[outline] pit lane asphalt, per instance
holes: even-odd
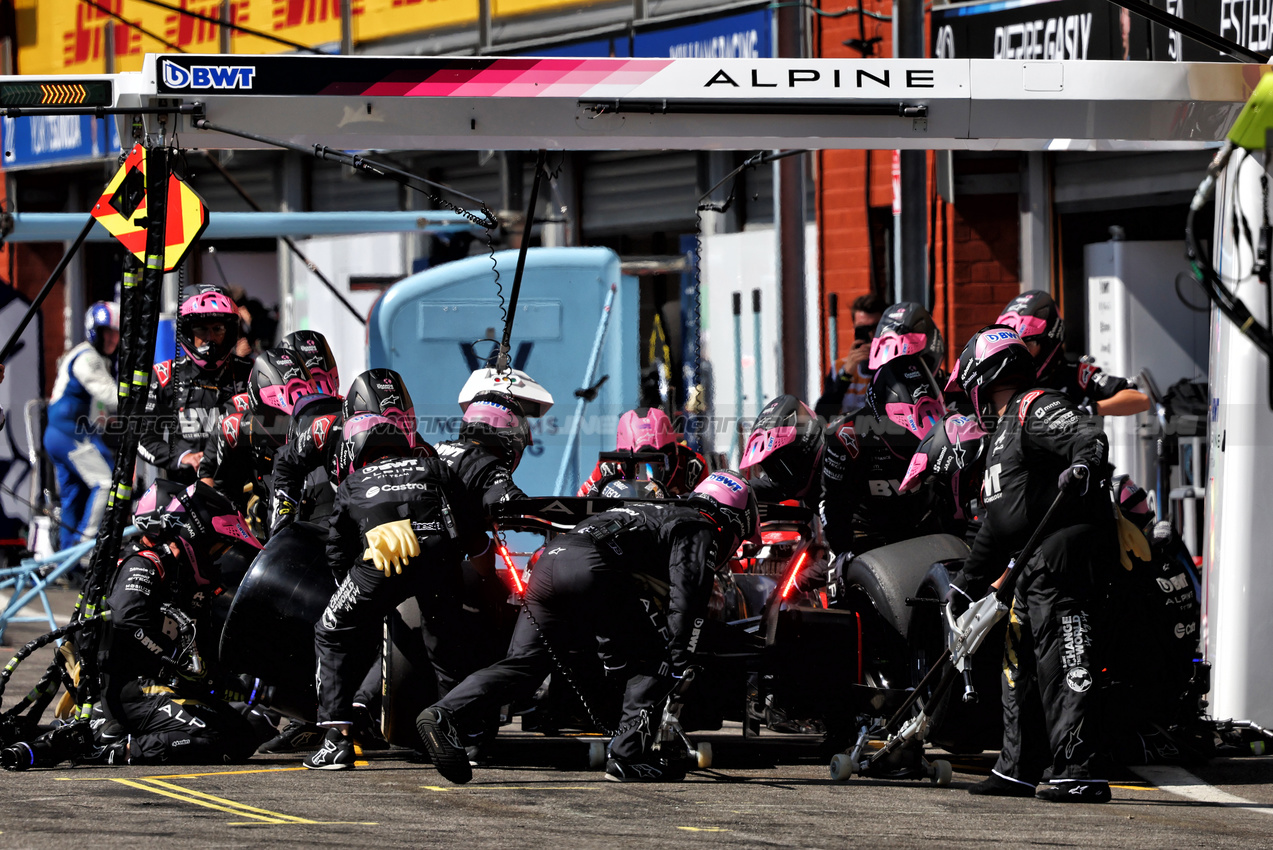
[[[694,739],[713,743],[714,766],[673,785],[614,784],[586,766],[586,741],[502,731],[492,767],[476,769],[473,783],[455,787],[402,750],[364,755],[366,764],[352,771],[316,772],[300,768],[300,756],[258,756],[243,766],[186,768],[117,768],[92,766],[0,774],[0,847],[231,847],[260,845],[322,847],[506,847],[580,850],[584,848],[721,846],[840,847],[861,842],[881,847],[1012,846],[1109,847],[1273,847],[1273,757],[1220,758],[1191,772],[1160,768],[1151,781],[1131,776],[1117,783],[1112,804],[1060,805],[1031,800],[971,797],[964,789],[987,773],[993,756],[951,758],[957,768],[951,788],[939,788],[922,781],[830,780],[826,764],[806,738],[770,735],[745,743],[735,725]],[[20,667],[6,694],[10,705],[44,669],[39,657]],[[40,626],[14,626],[5,641],[9,648],[42,631]]]

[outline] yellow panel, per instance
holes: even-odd
[[[365,14],[355,19],[354,28],[356,42],[370,41],[422,31],[448,28],[476,24],[478,17],[478,0],[363,0]]]
[[[492,15],[496,18],[508,17],[526,14],[538,13],[543,14],[559,9],[563,9],[589,5],[598,5],[597,0],[492,0]]]

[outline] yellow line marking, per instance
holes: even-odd
[[[181,801],[232,814],[254,818],[258,821],[277,824],[288,823],[287,821],[257,816],[250,813],[214,804],[174,793],[139,782],[126,779],[112,779],[111,781],[133,788],[168,797]]]
[[[677,829],[685,831],[702,832],[726,832],[731,830],[719,827],[700,827],[678,826]]]
[[[229,771],[170,775],[163,775],[151,777],[146,777],[146,779],[180,779],[197,778],[213,776],[234,775],[249,774],[271,772],[300,771],[307,769],[302,766],[291,767]]]
[[[372,826],[379,825],[379,822],[341,822],[319,821],[307,821],[299,823],[282,823],[276,824],[253,821],[246,822],[228,822],[227,825],[238,826],[286,825],[353,825]]]
[[[1143,784],[1139,785],[1111,784],[1109,787],[1124,790],[1153,792],[1160,790],[1156,786]]]
[[[311,820],[262,809],[162,781],[151,776],[141,781],[163,788],[233,807],[240,810],[245,815],[251,817],[253,812],[297,823],[315,823]]]

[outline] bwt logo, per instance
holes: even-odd
[[[163,82],[168,88],[215,89],[233,89],[250,90],[256,70],[254,66],[193,66],[186,68],[165,59],[162,63]]]

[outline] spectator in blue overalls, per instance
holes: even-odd
[[[62,506],[60,548],[64,549],[95,537],[104,513],[112,477],[113,455],[101,437],[102,427],[94,403],[108,416],[117,410],[118,395],[112,360],[119,344],[119,307],[117,303],[100,301],[90,306],[85,318],[86,341],[76,346],[61,359],[50,405],[43,444],[55,467]]]

